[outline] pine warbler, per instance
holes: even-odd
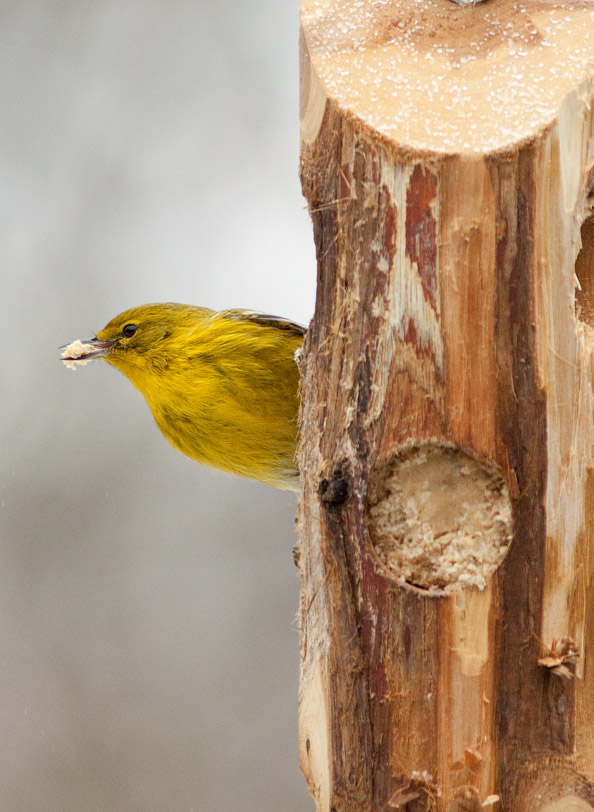
[[[296,457],[299,373],[294,354],[302,347],[305,328],[288,320],[245,310],[228,310],[217,312],[204,308],[172,303],[144,305],[121,313],[93,338],[83,342],[78,340],[62,348],[62,359],[69,367],[99,357],[119,369],[145,397],[160,431],[176,449],[201,463],[285,489],[298,490]]]

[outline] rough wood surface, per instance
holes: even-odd
[[[396,809],[477,810],[501,797],[506,812],[537,810],[594,808],[589,782],[594,776],[594,503],[593,334],[587,315],[588,289],[594,289],[594,239],[587,225],[577,271],[582,289],[575,307],[576,264],[594,187],[594,3],[590,2],[517,2],[497,0],[466,8],[441,0],[301,0],[302,182],[312,215],[318,262],[318,298],[302,366],[301,630],[300,761],[320,811],[347,812]],[[454,580],[447,594],[389,568],[370,523],[370,495],[380,492],[394,510],[396,494],[384,477],[411,447],[428,447],[445,458],[452,447],[476,460],[478,470],[500,472],[513,518],[513,542],[482,590]],[[410,542],[409,517],[398,514],[405,530],[394,538],[395,546]],[[442,531],[439,521],[429,528],[427,551]],[[448,491],[446,474],[430,496],[438,506],[438,490]],[[538,786],[539,765],[547,773],[547,793]],[[472,547],[460,541],[456,554],[471,557]]]

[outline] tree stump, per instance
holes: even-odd
[[[440,0],[301,0],[301,175],[313,222],[318,264],[317,305],[302,359],[301,631],[300,762],[320,812],[377,812],[383,810],[470,812],[500,805],[507,812],[579,812],[594,808],[594,309],[594,221],[589,220],[594,184],[594,2],[492,0],[468,7]]]

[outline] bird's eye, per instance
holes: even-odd
[[[128,338],[132,337],[137,330],[139,326],[130,323],[125,325],[122,330],[122,333],[124,337]]]

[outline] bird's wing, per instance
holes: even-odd
[[[225,316],[232,319],[239,320],[246,320],[266,326],[274,327],[288,331],[295,335],[301,336],[305,335],[307,328],[302,325],[284,318],[271,315],[250,310],[238,310],[229,310],[225,311]]]

